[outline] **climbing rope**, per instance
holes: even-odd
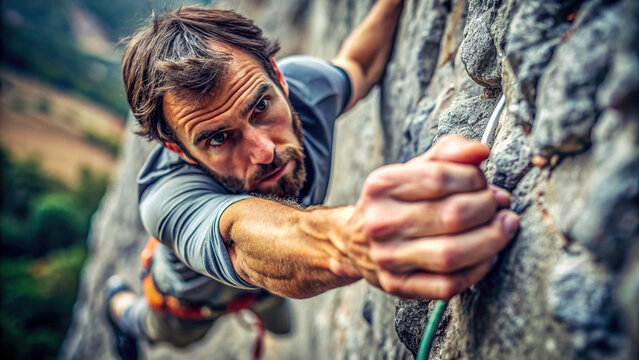
[[[441,300],[437,300],[432,313],[428,320],[423,336],[421,340],[417,355],[416,360],[425,360],[429,358],[430,352],[435,334],[444,312],[449,302]],[[505,97],[503,92],[488,122],[482,137],[481,141],[483,144],[490,145],[497,126],[499,117],[505,105]]]
[[[441,300],[437,300],[432,313],[428,320],[419,348],[416,359],[419,360],[424,360],[428,359],[433,339],[444,312],[447,306],[448,302]]]

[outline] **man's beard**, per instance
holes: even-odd
[[[247,188],[244,181],[238,178],[217,173],[198,161],[199,166],[209,174],[213,178],[225,187],[230,193],[261,193],[264,195],[273,195],[281,198],[290,197],[297,197],[306,179],[306,170],[304,162],[305,155],[302,147],[303,141],[301,123],[297,115],[289,102],[289,107],[292,115],[293,127],[294,132],[300,144],[300,147],[290,146],[279,153],[274,152],[273,161],[269,164],[260,165],[257,171],[253,174],[247,182],[249,184]],[[271,187],[268,191],[259,191],[256,187],[263,178],[285,164],[291,160],[293,163],[293,171],[289,173],[284,173]]]

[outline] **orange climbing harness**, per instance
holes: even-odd
[[[144,273],[142,283],[143,293],[150,307],[157,312],[167,312],[181,318],[195,320],[207,319],[220,314],[215,314],[209,307],[205,306],[193,307],[195,306],[188,306],[175,297],[163,294],[156,288],[150,272],[150,268],[154,252],[159,243],[157,239],[151,237],[148,241],[141,254],[141,261]]]
[[[232,299],[223,308],[212,308],[208,306],[194,306],[183,302],[174,296],[162,294],[156,287],[152,278],[150,270],[153,257],[155,250],[159,243],[156,238],[150,237],[141,253],[140,258],[143,270],[143,279],[142,281],[143,293],[149,305],[154,311],[159,312],[169,313],[183,319],[198,320],[212,319],[224,313],[233,313],[238,314],[244,310],[249,310],[255,317],[256,321],[257,337],[253,349],[253,359],[260,359],[263,352],[263,343],[265,332],[263,321],[260,315],[250,307],[259,299],[255,294],[239,296]]]

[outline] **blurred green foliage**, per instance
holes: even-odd
[[[120,138],[116,136],[111,136],[105,135],[88,130],[85,133],[85,140],[90,143],[95,145],[105,150],[114,157],[117,157],[120,149]]]
[[[18,27],[3,21],[2,28],[2,34],[3,62],[13,67],[32,74],[45,81],[75,92],[85,98],[103,105],[110,109],[122,117],[126,117],[128,106],[124,98],[120,75],[119,63],[113,60],[103,59],[83,52],[62,35],[49,32],[42,32],[26,27]],[[97,68],[107,69],[103,76],[90,76]]]
[[[129,110],[124,96],[120,72],[120,54],[116,52],[107,58],[100,57],[87,53],[77,46],[69,22],[72,18],[70,14],[74,6],[87,10],[98,19],[94,26],[99,26],[111,42],[116,43],[132,33],[149,17],[153,9],[172,9],[182,5],[211,3],[204,0],[151,0],[141,1],[119,0],[60,0],[56,1],[42,0],[2,0],[2,8],[3,16],[1,37],[2,57],[4,63],[68,90],[73,91],[84,97],[107,107],[124,118]]]
[[[80,270],[87,253],[83,245],[75,245],[68,248],[55,251],[41,259],[20,258],[16,259],[3,258],[0,262],[0,288],[2,292],[0,312],[0,328],[2,332],[0,339],[4,359],[54,359],[70,324],[71,312],[77,291]]]
[[[43,173],[37,159],[16,160],[0,148],[0,295],[0,340],[3,358],[18,359],[55,359],[68,328],[77,290],[79,273],[86,255],[85,242],[90,226],[90,218],[107,186],[107,177],[85,169],[81,171],[79,183],[73,189]],[[85,51],[76,44],[71,24],[71,11],[75,6],[87,11],[95,17],[89,20],[106,33],[114,44],[131,33],[149,18],[152,9],[173,9],[181,5],[211,3],[206,0],[146,0],[142,1],[120,0],[1,0],[2,13],[0,40],[2,65],[30,74],[40,80],[70,91],[84,98],[105,106],[125,119],[128,109],[121,84],[119,47],[112,55],[96,56]],[[98,134],[86,133],[86,140],[116,154],[118,141]],[[16,112],[26,112],[33,106],[21,98],[16,98],[8,105]],[[51,113],[51,104],[46,100],[39,99],[34,108],[41,113]],[[3,80],[2,87],[11,86]],[[74,121],[70,114],[67,121]]]
[[[107,187],[108,181],[107,176],[94,174],[88,169],[81,170],[79,184],[72,189],[42,172],[38,159],[16,160],[6,151],[0,148],[0,172],[2,176],[0,207],[0,325],[3,358],[20,359],[42,359],[55,358],[69,326],[71,314],[77,291],[80,271],[86,255],[85,243],[90,225],[90,219]]]
[[[119,41],[132,33],[146,21],[150,16],[153,9],[173,9],[182,5],[186,6],[196,4],[206,5],[212,2],[209,0],[148,0],[143,1],[115,0],[106,1],[100,0],[82,0],[83,4],[100,18],[107,27],[112,35],[114,40]]]

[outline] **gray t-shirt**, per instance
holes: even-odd
[[[191,271],[207,276],[232,287],[249,290],[257,288],[245,282],[234,270],[219,230],[219,221],[224,210],[233,203],[251,197],[246,194],[232,194],[197,166],[190,165],[168,149],[158,146],[149,156],[138,176],[139,205],[142,221],[147,231],[167,247],[158,251],[154,257],[154,268],[152,272],[160,290],[185,298],[201,298],[212,294],[203,295],[202,286],[207,287],[206,280]],[[302,123],[307,179],[301,191],[298,201],[301,206],[321,204],[326,194],[330,173],[333,132],[335,120],[348,104],[351,94],[351,85],[348,77],[343,70],[325,61],[306,56],[292,56],[277,63],[289,86],[289,98]]]

